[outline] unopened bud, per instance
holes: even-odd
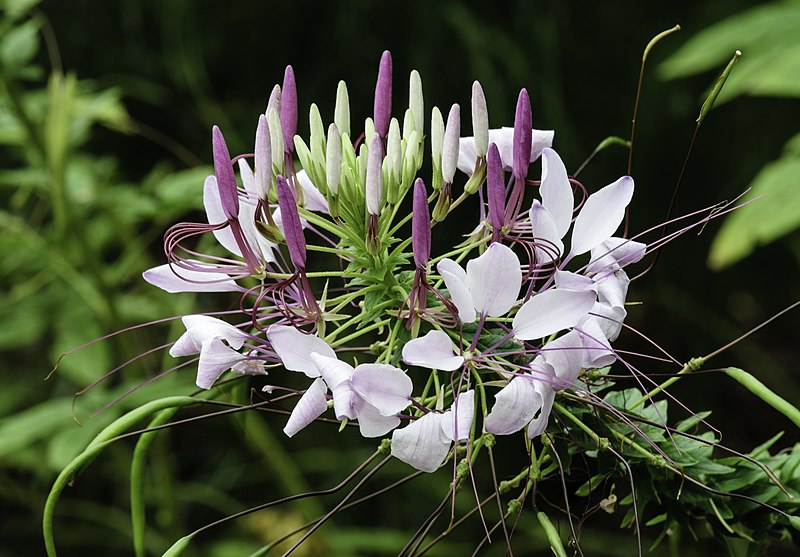
[[[310,147],[312,159],[320,168],[324,168],[325,164],[325,131],[323,122],[316,104],[312,103],[309,113],[310,135]]]
[[[306,245],[296,203],[290,187],[282,175],[277,177],[277,190],[278,202],[281,212],[281,219],[283,226],[284,234],[289,252],[292,262],[297,269],[304,269],[306,262]]]
[[[232,167],[230,155],[221,131],[217,126],[213,126],[212,131],[212,148],[215,172],[221,204],[225,216],[229,219],[237,219],[239,211],[238,191],[234,172]]]
[[[270,95],[265,113],[268,113],[271,108],[274,108],[280,115],[281,105],[281,89],[280,85],[276,84],[273,88]]]
[[[338,85],[337,90],[334,114],[334,121],[341,135],[350,135],[350,114],[349,97],[347,87],[345,81],[340,81]]]
[[[425,269],[430,256],[431,234],[430,217],[426,189],[423,180],[418,177],[414,183],[413,198],[412,229],[412,247],[415,264],[417,269]]]
[[[266,201],[272,180],[272,156],[269,127],[266,116],[262,114],[259,117],[255,140],[255,151],[254,155],[255,163],[255,181],[256,189],[259,199]]]
[[[419,74],[415,69],[410,73],[409,84],[409,108],[413,114],[414,118],[414,127],[420,135],[424,133],[424,102],[421,79]]]
[[[516,110],[513,140],[513,171],[515,179],[521,182],[526,179],[530,162],[532,139],[532,121],[530,100],[527,91],[523,88],[519,94]]]
[[[487,194],[489,210],[489,220],[494,230],[497,231],[501,230],[504,223],[505,201],[505,187],[503,175],[503,165],[499,151],[496,145],[493,143],[489,146],[487,160]]]
[[[432,109],[431,126],[431,148],[432,162],[434,170],[434,178],[438,175],[441,180],[442,149],[444,134],[444,125],[443,118],[437,106]],[[437,180],[434,179],[433,189],[437,190],[441,187],[441,183],[437,184]]]
[[[391,177],[394,181],[399,183],[401,179],[402,169],[402,150],[399,124],[396,119],[392,119],[388,133],[387,144],[387,157],[389,160],[389,168],[391,172]]]
[[[288,65],[285,70],[283,84],[281,88],[281,101],[280,118],[282,127],[284,147],[290,154],[294,144],[293,139],[296,134],[298,119],[298,105],[297,92],[294,72],[292,66]]]
[[[366,184],[366,203],[368,211],[371,215],[378,215],[380,212],[382,189],[382,169],[383,151],[380,137],[375,133],[369,145],[369,152],[367,165]]]
[[[476,153],[479,158],[486,156],[488,147],[488,132],[489,128],[488,113],[484,92],[479,82],[475,81],[472,87],[472,97],[471,101],[473,134],[475,143]]]
[[[326,182],[330,195],[334,197],[338,195],[338,189],[341,176],[342,157],[341,138],[336,124],[331,124],[328,129],[326,153]]]
[[[284,148],[283,133],[279,113],[275,108],[270,108],[267,114],[267,118],[270,135],[270,140],[272,156],[271,155],[272,164],[275,165],[279,174],[283,172],[284,162]]]
[[[458,104],[454,104],[451,108],[448,116],[447,125],[445,129],[442,150],[442,177],[444,182],[452,184],[457,166],[460,141],[460,108]]]
[[[376,131],[382,139],[387,136],[390,123],[392,98],[392,59],[389,50],[383,52],[380,62],[374,100],[374,118]]]

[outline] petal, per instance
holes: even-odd
[[[245,356],[233,349],[218,338],[213,338],[203,342],[200,352],[196,382],[197,386],[204,389],[210,389],[218,378],[226,371],[230,369],[236,363],[242,360]]]
[[[591,278],[580,274],[567,271],[556,270],[554,275],[555,285],[557,289],[577,290],[596,290],[595,281]]]
[[[396,416],[387,416],[383,415],[376,409],[368,404],[364,404],[362,408],[358,411],[358,421],[361,434],[365,437],[370,438],[379,437],[384,435],[396,428],[401,422],[400,418]]]
[[[460,171],[470,176],[474,173],[477,157],[477,153],[475,145],[474,137],[461,137],[459,144],[459,151],[457,167]]]
[[[540,353],[543,357],[545,362],[552,368],[555,378],[552,382],[552,388],[556,390],[572,387],[582,368],[585,357],[585,348],[580,333],[573,330],[548,343],[541,349]]]
[[[624,305],[630,281],[626,273],[621,269],[612,274],[606,275],[597,281],[597,289],[599,300],[615,308],[624,308]]]
[[[217,181],[215,176],[208,176],[205,181],[203,191],[203,199],[208,223],[213,225],[227,222],[227,218],[223,210],[217,185]],[[242,253],[229,226],[217,230],[213,231],[214,236],[223,247],[233,254],[241,257]]]
[[[326,393],[327,389],[322,379],[317,378],[310,386],[302,396],[291,413],[286,425],[283,430],[289,438],[308,425],[321,415],[327,408]]]
[[[529,376],[516,376],[495,395],[495,403],[492,409],[484,421],[485,430],[490,433],[502,435],[511,434],[520,430],[531,421],[536,413],[542,407],[542,397],[535,389],[533,379]]]
[[[311,358],[312,354],[316,353],[331,358],[336,358],[335,352],[325,341],[318,337],[304,333],[292,326],[278,325],[271,325],[267,331],[267,338],[286,369],[305,373],[308,377],[319,377],[319,371]]]
[[[604,367],[610,365],[616,361],[616,356],[610,348],[610,344],[596,318],[590,317],[581,323],[577,330],[581,334],[581,338],[585,348],[583,367],[589,369]]]
[[[574,196],[564,164],[556,152],[548,147],[542,151],[542,170],[540,191],[543,206],[550,212],[557,229],[559,239],[563,238],[569,229],[572,219],[574,204]]]
[[[216,292],[239,291],[240,287],[225,274],[215,270],[211,267],[206,271],[190,270],[166,264],[146,270],[143,274],[143,278],[149,283],[170,293],[187,292]],[[204,265],[200,262],[190,260],[191,264],[199,267]]]
[[[529,340],[542,338],[561,330],[572,327],[578,323],[592,308],[596,299],[596,294],[591,291],[582,291],[551,289],[534,295],[522,306],[515,316],[512,324],[515,337],[522,340]]]
[[[534,200],[529,211],[529,215],[533,237],[537,242],[535,253],[536,252],[537,263],[541,265],[549,263],[562,255],[564,250],[564,246],[558,231],[556,224],[547,208],[542,205],[538,200]]]
[[[255,184],[255,179],[254,174],[246,158],[240,158],[238,161],[239,174],[240,174],[245,191],[253,195],[253,198],[257,198],[258,194]]]
[[[426,472],[433,472],[441,466],[448,454],[451,442],[444,433],[442,427],[442,414],[431,412],[416,420],[404,428],[394,431],[392,435],[391,452],[393,456],[419,470]]]
[[[535,386],[536,392],[540,395],[542,402],[542,406],[538,413],[528,425],[527,435],[531,439],[543,433],[548,423],[554,400],[555,391],[551,388],[549,384],[545,382],[536,382]]]
[[[466,271],[451,259],[443,259],[437,265],[437,270],[444,281],[451,298],[458,311],[460,320],[464,323],[469,323],[474,322],[476,318],[476,314],[472,296],[469,290]]]
[[[277,245],[267,240],[258,230],[255,224],[255,218],[256,206],[254,202],[242,200],[240,204],[240,212],[238,217],[239,225],[250,248],[260,259],[263,262],[272,262],[276,261],[274,251],[277,247]]]
[[[634,180],[627,175],[589,196],[575,222],[571,244],[571,255],[579,255],[587,252],[609,239],[622,222],[625,214],[625,209],[631,200],[634,189]]]
[[[354,372],[354,368],[345,362],[339,360],[335,357],[325,356],[313,352],[310,357],[319,373],[326,383],[332,390],[338,388],[341,384],[350,382]]]
[[[623,323],[627,313],[624,307],[612,307],[605,303],[598,302],[594,306],[590,313],[590,317],[593,317],[597,322],[605,337],[610,341],[615,341],[621,331]]]
[[[467,282],[473,301],[475,310],[490,317],[499,317],[505,315],[517,300],[522,281],[522,276],[519,258],[509,247],[494,242],[482,255],[469,261],[467,265]]]
[[[454,441],[466,441],[469,437],[471,428],[474,417],[474,390],[469,390],[459,394],[453,403],[452,408],[442,415],[446,418],[441,421],[441,427],[447,439]]]
[[[505,171],[509,171],[513,162],[513,127],[505,127],[498,129],[489,130],[489,143],[495,143],[499,150]],[[534,161],[540,157],[543,149],[552,145],[554,134],[554,130],[542,130],[532,129],[532,136],[530,162]]]
[[[408,364],[445,371],[453,371],[461,367],[464,361],[463,357],[455,355],[450,337],[444,332],[437,330],[432,330],[424,336],[408,341],[404,346],[402,352],[403,361]]]
[[[334,411],[337,419],[342,420],[346,418],[352,420],[356,419],[359,414],[359,409],[364,407],[367,404],[353,391],[349,381],[344,381],[332,388],[333,404]]]
[[[645,256],[647,247],[644,243],[617,237],[612,237],[591,250],[591,255],[592,259],[587,268],[590,273],[601,273],[605,271],[615,271],[617,268],[626,266],[638,262]]]
[[[224,321],[210,316],[202,315],[190,315],[182,317],[182,321],[187,330],[171,348],[169,352],[171,356],[175,357],[191,355],[199,353],[204,342],[216,338],[223,339],[231,346],[237,350],[241,348],[247,336],[243,331]]]
[[[410,398],[413,387],[412,379],[407,376],[405,372],[393,366],[385,364],[359,364],[353,373],[351,381],[353,390],[368,403],[374,407],[384,416],[392,416],[407,408],[411,402]]]
[[[304,199],[304,207],[311,211],[329,214],[329,209],[328,202],[319,190],[313,183],[304,169],[296,173],[296,179],[303,193]]]

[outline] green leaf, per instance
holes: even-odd
[[[796,146],[800,141],[800,134],[790,140],[781,158],[765,166],[754,179],[752,185],[752,191],[748,199],[765,196],[737,210],[728,216],[713,241],[708,259],[709,266],[714,269],[721,269],[731,265],[746,257],[759,245],[767,244],[800,227],[800,196],[797,189],[800,184],[800,157],[795,150]]]
[[[65,422],[71,422],[72,397],[54,399],[41,403],[29,409],[17,413],[0,421],[0,457],[4,456],[24,448],[49,436],[63,428]]]
[[[5,72],[13,74],[17,70],[30,62],[37,53],[39,46],[38,31],[39,33],[39,23],[35,20],[31,20],[11,29],[0,41],[0,64]]]

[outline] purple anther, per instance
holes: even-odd
[[[288,184],[283,176],[277,176],[277,190],[279,209],[280,207],[284,235],[291,259],[295,267],[299,270],[305,269],[306,259],[306,245],[295,199]]]
[[[227,219],[232,220],[237,219],[239,211],[238,190],[229,152],[222,133],[216,125],[212,129],[212,148],[215,171],[222,208]]]
[[[530,160],[532,141],[532,121],[530,99],[527,91],[524,88],[520,91],[516,108],[513,142],[513,173],[516,180],[522,182],[527,176]]]
[[[284,148],[286,153],[292,153],[294,148],[294,136],[296,135],[298,119],[298,106],[296,82],[292,66],[288,65],[285,70],[282,88],[281,89],[281,104],[280,117],[284,140]]]
[[[388,133],[391,116],[392,92],[392,59],[389,50],[383,52],[380,63],[375,92],[374,103],[374,120],[375,130],[382,139],[385,139]]]
[[[430,256],[431,238],[430,213],[427,198],[426,186],[421,178],[417,178],[414,183],[413,198],[412,229],[412,247],[415,264],[417,269],[425,269]]]

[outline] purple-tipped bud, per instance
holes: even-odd
[[[457,166],[460,143],[460,106],[457,104],[453,104],[448,115],[447,124],[445,129],[442,150],[442,177],[444,182],[452,184]]]
[[[392,59],[389,50],[383,52],[380,63],[375,92],[374,105],[374,116],[375,130],[382,139],[386,137],[388,132],[391,118],[392,90]]]
[[[381,139],[376,133],[370,142],[366,174],[366,203],[368,211],[371,215],[378,215],[380,212],[380,205],[382,193],[382,170],[383,152]]]
[[[530,160],[532,141],[532,121],[530,100],[527,92],[524,88],[520,91],[516,108],[513,142],[513,173],[515,178],[519,181],[523,181],[527,176]]]
[[[499,151],[495,143],[489,145],[487,160],[487,193],[489,209],[489,220],[494,230],[498,231],[501,230],[504,222],[505,202],[505,187],[503,175],[503,165]]]
[[[425,184],[421,178],[417,178],[414,183],[413,200],[412,227],[412,245],[414,261],[417,269],[425,269],[430,258],[431,236],[430,215]]]
[[[272,107],[280,114],[281,106],[281,88],[279,84],[275,84],[271,92],[265,112],[266,115]]]
[[[296,83],[293,69],[290,64],[285,70],[283,84],[281,90],[281,99],[280,114],[284,140],[284,146],[288,153],[292,152],[294,144],[294,136],[296,135],[298,119],[298,105]]]
[[[283,176],[278,176],[276,185],[277,189],[278,202],[281,213],[281,217],[284,235],[292,262],[298,270],[305,269],[306,259],[306,245],[295,199],[288,184]]]
[[[238,190],[229,152],[222,133],[216,125],[212,129],[212,146],[215,171],[221,203],[225,216],[229,219],[237,219],[239,211]]]

